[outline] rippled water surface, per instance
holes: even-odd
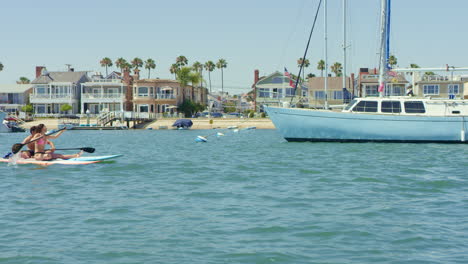
[[[468,145],[415,144],[287,143],[274,130],[226,132],[226,136],[218,139],[208,131],[68,131],[56,140],[57,147],[72,147],[91,146],[97,148],[96,155],[125,154],[115,162],[80,166],[55,165],[47,168],[29,166],[10,167],[1,163],[0,184],[0,263],[468,263]],[[0,138],[2,154],[26,134],[1,134]],[[208,135],[209,143],[194,143],[196,135]]]

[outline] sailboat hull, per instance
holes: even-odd
[[[431,142],[442,143],[466,143],[467,119],[460,116],[446,117],[442,116],[404,115],[365,114],[348,112],[336,112],[306,109],[290,108],[264,107],[280,134],[288,141],[336,142],[394,142],[427,143]],[[462,125],[464,129],[462,133]]]

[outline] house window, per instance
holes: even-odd
[[[344,99],[343,98],[343,92],[341,91],[334,91],[333,94],[333,99],[338,100]]]
[[[423,102],[419,101],[406,101],[405,103],[404,101],[405,111],[407,113],[425,113],[425,108]]]
[[[47,113],[46,112],[46,106],[43,104],[37,104],[36,107],[36,113],[41,114]]]
[[[147,105],[139,105],[139,112],[145,113],[149,112],[149,106]]]
[[[424,85],[423,88],[423,94],[426,95],[439,95],[439,85]]]
[[[448,93],[453,95],[454,94],[459,94],[459,85],[457,84],[452,84],[448,85],[448,91],[449,91]]]
[[[384,92],[385,96],[399,96],[403,95],[404,86],[398,85],[387,84]]]
[[[367,85],[366,84],[365,89],[366,96],[378,96],[379,92],[378,94],[378,85]]]
[[[381,108],[381,112],[386,113],[401,113],[401,103],[398,101],[382,101]]]
[[[294,88],[285,88],[285,95],[286,97],[290,97],[294,96]]]
[[[358,112],[377,112],[377,107],[378,103],[375,101],[360,101],[353,109],[353,111]]]
[[[42,85],[38,86],[40,85],[36,86],[36,94],[45,94],[47,93],[46,90],[47,89],[46,86]]]
[[[325,99],[325,92],[323,91],[315,91],[314,94],[315,99]]]
[[[149,95],[149,88],[147,87],[138,87],[138,96],[141,97],[148,97]]]
[[[273,91],[273,98],[282,98],[282,89],[276,88],[274,88]]]
[[[266,88],[259,88],[259,97],[264,98],[269,98],[270,96],[270,90]]]
[[[302,97],[308,97],[308,88],[302,88]]]

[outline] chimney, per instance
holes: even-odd
[[[45,66],[36,66],[36,78],[40,77],[42,74],[42,70],[45,69]]]
[[[259,80],[259,71],[257,68],[254,72],[254,86]]]

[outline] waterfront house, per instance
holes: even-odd
[[[61,106],[68,103],[72,108],[70,113],[75,114],[79,113],[80,101],[80,92],[81,84],[90,81],[86,71],[78,72],[71,68],[67,71],[59,72],[61,71],[49,72],[42,66],[36,66],[36,78],[31,82],[33,85],[33,89],[30,98],[30,102],[33,106],[36,115],[42,115],[59,114]]]
[[[133,111],[140,113],[173,113],[177,111],[177,106],[183,102],[185,96],[192,96],[190,91],[187,93],[188,88],[184,90],[177,81],[165,79],[143,79],[134,81],[133,86]]]
[[[357,84],[357,96],[363,97],[370,96],[379,96],[378,88],[379,86],[379,70],[374,68],[374,69],[369,70],[369,68],[360,68]],[[399,73],[392,77],[390,81],[386,83],[386,86],[384,92],[386,96],[404,96],[406,93],[406,86],[408,83],[403,73]]]
[[[31,94],[33,85],[31,84],[0,84],[0,110],[7,112],[14,112],[18,113],[22,107],[29,103],[29,95]]]
[[[285,101],[289,103],[294,95],[294,88],[290,84],[290,78],[286,76],[281,72],[277,71],[267,76],[260,78],[259,75],[259,71],[255,69],[254,74],[254,83],[252,86],[254,90],[255,98],[255,108],[256,108],[262,105],[278,106],[282,106]],[[308,105],[308,98],[309,96],[308,87],[303,85],[299,85],[296,94],[297,94],[295,102],[299,101],[304,105]],[[295,80],[291,81],[295,84]]]
[[[327,77],[327,96],[329,105],[341,105],[349,101],[352,96],[354,88],[353,81],[354,77],[353,73],[351,77],[346,77],[346,91],[350,94],[346,94],[343,90],[343,77]],[[310,99],[309,103],[310,107],[319,108],[323,108],[325,101],[325,77],[310,77],[307,84],[309,89],[310,94],[309,99]]]
[[[81,113],[84,114],[88,109],[91,114],[98,114],[102,111],[124,111],[127,107],[126,92],[127,86],[115,71],[105,78],[101,74],[97,73],[92,76],[90,81],[81,84]]]
[[[419,80],[415,82],[415,86],[413,90],[414,94],[418,96],[428,96],[432,98],[443,98],[447,99],[462,98],[464,94],[463,87],[464,89],[464,82],[460,76],[454,76],[432,75],[423,75]]]

